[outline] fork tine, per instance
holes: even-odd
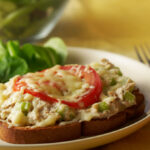
[[[144,61],[138,50],[139,49],[135,46],[134,48],[138,58],[143,64],[144,62]]]
[[[145,44],[146,47],[149,53],[150,56],[150,46],[149,48],[148,44]]]
[[[142,45],[140,46],[143,54],[145,58],[149,65],[149,61],[150,61],[145,51],[143,46]],[[147,47],[146,46],[146,48],[147,48]]]

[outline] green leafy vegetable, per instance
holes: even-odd
[[[6,46],[7,46],[8,51],[11,57],[12,56],[16,56],[20,55],[20,53],[19,42],[17,41],[8,41]]]
[[[9,80],[8,79],[18,74],[22,75],[26,73],[28,70],[28,66],[24,59],[17,57],[4,57],[0,59],[0,66],[3,68],[0,68],[0,76],[1,82],[5,82]]]
[[[4,56],[8,56],[9,55],[7,49],[6,51],[6,46],[4,45],[2,41],[0,41],[0,58]]]
[[[1,34],[0,35],[0,39],[6,40],[11,39],[27,39],[28,37],[35,36],[35,34],[40,33],[47,25],[54,15],[55,17],[55,12],[59,9],[66,0],[0,0],[0,30]]]
[[[16,56],[17,55],[13,54],[17,52],[13,51],[15,52],[10,52],[10,54],[7,48],[8,47],[10,47],[6,45],[1,42],[0,43],[0,82],[4,82],[8,81],[8,79],[18,74],[22,75],[23,74],[27,72],[28,70],[28,66],[25,60],[21,58]],[[15,41],[14,43],[16,43]]]
[[[26,61],[28,64],[30,73],[31,72],[33,72],[47,68],[52,66],[52,63],[50,63],[51,61],[50,59],[46,53],[46,51],[43,51],[42,47],[40,47],[33,45],[29,44],[25,44],[24,46],[23,44],[21,51],[22,49],[22,56]],[[45,58],[45,54],[48,57],[48,58]],[[47,59],[49,58],[49,62]]]
[[[43,5],[43,3],[48,5],[50,2],[51,5],[55,5],[59,4],[62,0],[1,0],[4,1],[8,1],[14,3],[18,5],[38,5],[42,3]]]
[[[49,47],[55,50],[58,55],[58,59],[60,60],[58,60],[60,64],[64,64],[65,61],[67,57],[68,53],[66,47],[66,46],[63,41],[59,38],[55,37],[56,38],[52,38],[46,42],[44,46],[47,47]]]
[[[30,44],[25,44],[22,46],[21,47],[18,41],[8,41],[6,44],[2,42],[0,42],[0,82],[5,82],[9,80],[12,77],[16,75],[22,75],[28,72],[31,72],[40,71],[47,68],[51,67],[57,64],[61,64],[65,62],[67,55],[68,52],[67,51],[66,47],[63,45],[65,45],[61,39],[58,40],[63,43],[62,48],[60,44],[59,46],[56,45],[60,43],[55,42],[51,45],[49,42],[49,46],[44,47],[36,45]],[[62,54],[64,51],[66,55],[62,56]],[[57,48],[52,48],[55,46]],[[62,60],[63,58],[63,62]]]

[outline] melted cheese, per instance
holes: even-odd
[[[84,81],[85,80],[78,77],[67,71],[59,69],[59,66],[57,66],[52,69],[48,69],[43,73],[44,72],[40,72],[32,74],[33,73],[28,74],[21,79],[21,81],[23,81],[28,84],[27,88],[30,88],[38,92],[43,92],[50,96],[60,100],[63,99],[70,101],[75,101],[79,95],[81,95],[86,92],[86,91],[89,87],[89,84]],[[42,75],[42,79],[41,77]]]
[[[16,103],[15,107],[14,107],[8,117],[8,120],[11,120],[12,124],[15,124],[19,126],[21,125],[22,126],[26,125],[27,121],[27,118],[23,113],[20,108],[20,104],[18,103]]]
[[[49,126],[50,125],[54,125],[59,118],[59,115],[57,114],[52,114],[50,115],[44,120],[36,123],[36,126],[41,127]]]
[[[66,105],[61,103],[61,99],[66,99],[69,101],[73,101],[78,100],[77,97],[87,93],[87,89],[91,89],[95,87],[91,86],[79,77],[83,75],[81,74],[80,68],[72,67],[70,72],[63,70],[59,70],[60,66],[56,66],[43,72],[31,73],[26,74],[22,80],[27,83],[28,87],[38,92],[44,92],[50,96],[54,97],[60,100],[58,103],[52,104],[42,100],[29,94],[24,94],[25,87],[22,87],[20,91],[16,92],[13,91],[13,87],[16,80],[18,76],[14,77],[8,82],[4,84],[0,84],[0,117],[1,121],[5,121],[9,124],[15,126],[26,126],[35,127],[39,126],[42,127],[56,124],[57,121],[60,124],[64,124],[75,121],[79,121],[80,122],[85,121],[89,121],[94,118],[108,118],[113,115],[125,109],[126,108],[136,104],[136,101],[131,103],[124,100],[123,95],[125,92],[129,91],[135,87],[135,83],[127,77],[118,75],[118,71],[117,67],[116,67],[106,60],[102,60],[101,63],[94,63],[90,66],[98,73],[102,80],[103,84],[103,90],[99,98],[99,102],[93,104],[89,107],[85,109],[77,110],[79,109],[74,109]],[[31,102],[31,108],[26,116],[22,111],[20,105],[17,104],[21,102]],[[109,106],[109,110],[101,112],[98,111],[100,102],[106,102]],[[112,78],[115,78],[116,82],[116,85],[112,86],[110,84]],[[76,68],[78,73],[78,77],[72,74]],[[88,65],[84,71],[88,71]]]

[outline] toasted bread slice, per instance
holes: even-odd
[[[30,128],[32,127],[8,127],[8,123],[0,122],[0,139],[10,143],[26,144],[33,143],[45,143],[63,141],[76,139],[80,137],[82,136],[80,135],[87,136],[88,136],[100,134],[115,129],[124,124],[129,120],[140,115],[144,113],[144,97],[138,90],[134,92],[135,97],[136,95],[136,100],[137,104],[115,115],[108,119],[99,119],[83,122],[82,123],[76,122],[64,125],[58,125],[46,127]]]
[[[21,144],[41,143],[45,143],[63,141],[70,140],[78,138],[81,136],[81,124],[78,122],[73,123],[64,125],[59,125],[47,127],[32,128],[22,127],[11,127],[9,128],[7,124],[1,122],[0,125],[0,139],[10,143]]]
[[[92,120],[88,122],[87,121],[82,123],[82,135],[87,136],[95,135],[110,131],[111,130],[115,129],[126,123],[130,120],[134,118],[138,117],[144,113],[145,104],[144,103],[144,98],[143,94],[139,93],[138,89],[137,91],[134,91],[134,95],[136,96],[136,105],[132,106],[133,107],[128,108],[122,112],[119,113],[113,116],[108,119],[98,119]]]

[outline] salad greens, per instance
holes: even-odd
[[[18,5],[31,5],[39,3],[47,3],[45,4],[51,3],[53,6],[55,4],[56,5],[62,0],[0,0],[3,1],[8,1],[14,3]]]
[[[57,63],[63,64],[65,61],[67,57],[67,53],[68,54],[66,46],[63,41],[59,38],[55,37],[56,38],[53,38],[47,41],[44,45],[45,47],[49,47],[49,46],[56,50],[56,52],[59,58],[58,59],[59,62]]]
[[[56,10],[63,4],[65,0],[0,0],[0,39],[4,40],[11,39],[25,39],[29,37],[33,36],[41,32],[48,25],[50,21],[52,16],[54,15]]]
[[[9,41],[6,43],[0,42],[0,82],[5,82],[9,80],[12,77],[16,75],[22,75],[28,72],[31,72],[40,71],[47,68],[51,67],[57,64],[59,64],[63,65],[66,59],[68,54],[67,49],[63,41],[59,38],[51,38],[44,46],[35,45],[31,44],[28,43],[21,46],[20,45],[18,41]],[[52,43],[50,42],[49,41],[52,41]]]

